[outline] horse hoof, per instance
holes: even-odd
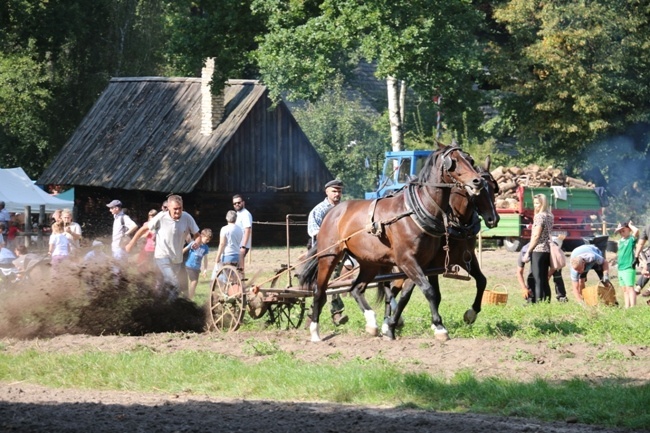
[[[321,339],[319,335],[319,324],[313,321],[310,325],[311,342],[321,342]]]
[[[474,311],[473,309],[468,309],[465,313],[463,317],[465,323],[468,324],[472,324],[475,322],[477,315]]]
[[[436,340],[442,341],[446,341],[450,340],[450,338],[447,331],[436,331],[434,334]]]
[[[365,331],[372,336],[378,336],[378,329],[379,328],[375,327],[366,326]]]
[[[442,341],[446,341],[450,339],[448,333],[448,332],[444,326],[440,326],[439,328],[432,324],[431,327],[434,332],[434,335],[437,340]]]
[[[383,323],[382,326],[382,334],[387,336],[390,331],[390,329],[387,323]]]

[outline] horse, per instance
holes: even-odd
[[[482,297],[487,284],[487,280],[481,270],[475,252],[477,234],[480,230],[480,221],[478,217],[479,213],[488,228],[493,228],[497,226],[500,218],[495,206],[494,196],[499,192],[498,184],[490,172],[491,159],[488,155],[483,166],[478,170],[486,185],[477,196],[469,196],[464,189],[456,187],[452,189],[450,200],[451,213],[449,226],[446,233],[446,245],[441,245],[439,250],[428,267],[450,272],[450,265],[459,267],[465,270],[476,281],[476,295],[471,308],[466,311],[463,318],[466,324],[473,324],[481,310]],[[390,339],[395,339],[395,330],[403,311],[409,300],[415,285],[412,280],[398,280],[393,282],[391,287],[379,292],[380,299],[387,297],[385,316],[386,318],[381,332]],[[435,307],[432,311],[438,311],[441,298],[438,274],[431,274],[428,279],[433,289]],[[442,322],[441,317],[432,315],[432,329],[437,330]],[[436,338],[448,340],[448,334],[438,332]],[[393,300],[401,290],[401,295],[397,306]],[[451,276],[456,276],[452,271]]]
[[[304,263],[299,280],[302,287],[313,291],[314,297],[310,326],[311,342],[321,341],[318,320],[326,299],[328,282],[336,266],[346,251],[359,263],[359,271],[351,287],[351,293],[363,311],[366,319],[366,329],[378,331],[375,313],[363,296],[363,291],[381,270],[396,266],[421,288],[429,302],[432,314],[438,317],[433,289],[426,276],[424,267],[433,261],[441,246],[441,238],[445,232],[451,188],[457,186],[466,190],[469,196],[478,195],[485,183],[460,147],[439,144],[439,148],[428,157],[417,179],[406,186],[402,194],[375,200],[351,200],[340,203],[328,212],[321,225],[316,246],[309,251],[310,258]],[[440,320],[440,328],[435,332],[446,332]]]

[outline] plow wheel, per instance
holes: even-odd
[[[281,329],[297,329],[301,326],[305,313],[305,298],[297,297],[288,298],[284,297],[280,297],[276,303],[269,304],[267,308],[269,317],[267,323],[276,326]],[[278,270],[275,275],[270,284],[272,288],[287,288],[291,286],[289,279],[289,271],[285,267]]]
[[[289,299],[281,299],[276,303],[269,305],[268,310],[269,318],[267,323],[274,325],[281,329],[298,329],[302,324],[306,310],[304,298],[291,298]]]
[[[239,273],[235,267],[227,265],[218,271],[216,277],[211,284],[211,292],[208,301],[209,312],[208,315],[208,328],[228,332],[238,329],[242,321],[246,303],[246,297],[244,291],[244,287]]]

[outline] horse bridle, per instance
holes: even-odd
[[[443,151],[442,155],[436,157],[436,159],[442,159],[441,167],[443,172],[453,179],[453,183],[445,183],[423,182],[419,180],[410,182],[419,186],[426,186],[440,188],[451,188],[455,187],[464,188],[471,185],[464,184],[454,178],[451,174],[455,168],[456,162],[450,155],[453,151],[458,150],[463,155],[469,155],[462,151],[462,149],[458,146],[450,146]],[[481,179],[483,180],[482,185],[478,190],[479,191],[486,187],[486,182],[481,173]],[[469,164],[473,167],[475,165]]]

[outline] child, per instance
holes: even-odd
[[[618,275],[619,285],[624,292],[625,308],[629,308],[636,305],[636,298],[637,294],[634,289],[636,274],[634,263],[635,261],[635,250],[636,242],[639,232],[638,228],[633,225],[631,221],[628,223],[620,223],[614,233],[620,233],[621,237],[618,243]]]
[[[11,249],[15,248],[16,242],[16,237],[19,233],[19,226],[18,222],[14,221],[10,221],[9,224],[9,228],[7,234],[7,247]]]
[[[191,301],[194,297],[199,277],[199,273],[203,271],[204,276],[207,271],[207,264],[209,248],[207,244],[212,238],[212,233],[211,229],[203,229],[197,239],[191,242],[184,248],[183,253],[189,252],[188,258],[185,264],[189,280],[189,284],[187,296]]]
[[[52,233],[49,239],[49,249],[48,253],[51,257],[51,264],[53,268],[58,266],[58,265],[69,257],[70,249],[69,241],[64,232],[64,221],[56,221],[52,226]]]
[[[138,268],[143,272],[149,272],[154,270],[154,266],[155,260],[154,261],[155,243],[155,232],[148,230],[148,222],[159,212],[155,209],[151,209],[148,213],[148,221],[142,225],[147,227],[145,243],[137,258]]]

